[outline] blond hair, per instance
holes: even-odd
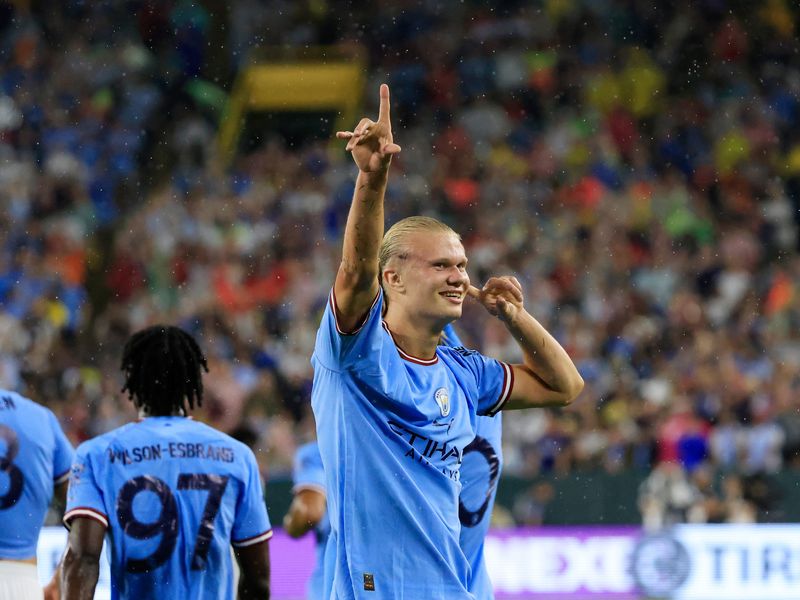
[[[412,233],[421,232],[442,233],[454,235],[461,241],[461,236],[446,224],[434,218],[425,216],[411,216],[398,221],[387,230],[382,240],[379,250],[379,276],[382,282],[382,275],[389,261],[395,257],[406,259],[409,249],[405,243],[407,236]]]

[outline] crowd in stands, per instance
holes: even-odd
[[[362,46],[370,60],[363,111],[376,112],[371,92],[384,80],[391,87],[397,141],[401,146],[387,195],[387,222],[415,213],[440,217],[463,235],[473,281],[511,272],[524,284],[528,309],[567,347],[587,384],[570,409],[525,411],[504,422],[505,471],[523,476],[602,469],[612,472],[678,464],[683,472],[759,474],[800,467],[800,55],[796,28],[800,11],[791,1],[698,0],[657,3],[632,0],[561,0],[452,3],[394,0],[379,12],[347,3],[235,2],[217,14],[190,0],[90,3],[74,0],[38,11],[21,2],[0,7],[0,381],[52,407],[75,444],[135,417],[120,387],[117,358],[129,332],[157,322],[176,323],[198,335],[211,362],[201,418],[252,443],[267,479],[287,476],[295,448],[313,434],[309,405],[314,334],[332,283],[355,176],[349,157],[321,131],[321,139],[291,148],[275,135],[225,168],[214,146],[218,113],[191,90],[224,88],[255,44]],[[503,327],[469,306],[457,327],[466,343],[512,362],[519,358]],[[208,69],[228,77],[215,88]]]

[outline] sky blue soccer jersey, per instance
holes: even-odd
[[[334,551],[333,597],[341,599],[361,598],[374,599],[416,598],[451,600],[475,598],[467,589],[470,565],[459,545],[458,499],[461,488],[460,471],[464,450],[473,441],[477,414],[495,414],[508,398],[513,385],[511,367],[470,350],[439,346],[434,357],[426,360],[408,355],[397,346],[382,318],[383,292],[379,293],[362,326],[355,333],[343,334],[336,324],[333,293],[323,316],[312,360],[315,369],[312,396],[320,450],[325,468],[327,498],[331,527],[328,552]]]
[[[293,494],[305,489],[312,489],[325,495],[325,479],[323,465],[317,442],[312,442],[300,446],[295,455],[293,470]],[[330,583],[326,584],[325,569],[326,547],[330,531],[330,522],[326,511],[321,520],[314,528],[317,543],[315,567],[308,584],[308,600],[317,600],[325,597],[325,590],[329,588]]]
[[[460,544],[471,566],[471,573],[467,588],[480,600],[490,600],[494,598],[493,587],[485,565],[483,549],[485,537],[488,532],[497,490],[497,485],[502,467],[502,448],[501,444],[502,428],[501,412],[493,416],[477,417],[476,436],[464,451],[461,473],[462,488],[459,501],[459,519],[461,523]],[[442,343],[454,347],[463,346],[452,325],[447,325],[443,332]]]
[[[150,417],[124,426],[79,445],[71,472],[65,525],[78,516],[92,518],[106,526],[110,547],[112,598],[143,600],[147,598],[234,598],[230,545],[242,547],[266,540],[272,535],[255,458],[247,446],[208,426],[186,417]]]
[[[54,414],[48,409],[15,393],[0,389],[0,524],[0,559],[26,559],[35,557],[38,538],[47,510],[52,498],[54,486],[66,481],[73,457],[73,449],[62,430]]]
[[[502,449],[501,444],[502,428],[501,413],[493,417],[479,417],[477,421],[476,436],[465,450],[462,467],[462,490],[459,501],[459,517],[462,527],[460,535],[460,544],[471,565],[471,574],[468,587],[475,595],[476,599],[487,600],[494,598],[493,587],[486,568],[483,551],[484,541],[489,528],[497,490],[497,486],[502,466]]]

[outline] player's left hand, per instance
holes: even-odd
[[[524,310],[523,305],[524,298],[521,285],[517,278],[512,276],[491,277],[480,290],[473,285],[469,285],[468,295],[482,304],[489,313],[507,322],[512,321],[519,311]]]
[[[381,84],[380,91],[379,119],[375,121],[364,117],[352,131],[339,131],[336,135],[338,139],[347,140],[346,151],[350,152],[359,170],[365,173],[372,173],[387,170],[393,156],[401,151],[400,146],[394,143],[391,125],[390,112],[390,101],[388,84]]]

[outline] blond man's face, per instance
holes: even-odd
[[[449,321],[459,318],[470,281],[466,271],[467,260],[462,242],[454,234],[443,232],[418,231],[407,235],[404,244],[408,251],[407,259],[390,261],[390,267],[395,268],[402,283],[395,294],[391,292],[390,301],[398,301],[404,304],[409,314]]]

